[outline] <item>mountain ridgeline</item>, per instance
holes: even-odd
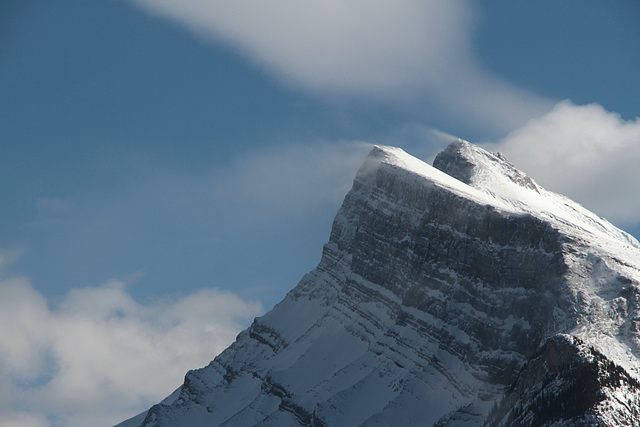
[[[161,403],[120,425],[125,426],[535,426],[640,426],[640,244],[632,237],[567,198],[545,190],[499,154],[492,154],[464,141],[455,141],[437,156],[432,167],[394,147],[375,147],[359,171],[336,217],[320,262],[280,303],[237,336],[237,340],[206,367],[188,372],[183,385]]]

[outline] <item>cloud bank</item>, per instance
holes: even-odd
[[[199,291],[180,298],[168,298],[145,304],[137,303],[127,292],[123,282],[112,281],[98,287],[73,289],[58,302],[49,301],[24,278],[12,278],[0,282],[0,425],[17,427],[62,425],[67,426],[112,425],[134,415],[165,397],[180,384],[187,370],[204,365],[233,341],[237,333],[248,324],[253,317],[263,312],[260,303],[243,301],[234,294],[213,289]]]
[[[130,0],[148,11],[181,23],[201,35],[233,48],[283,82],[320,96],[352,96],[393,100],[421,100],[428,97],[450,114],[509,130],[548,110],[553,105],[549,101],[504,82],[482,69],[472,52],[471,39],[476,14],[471,2],[466,0],[320,0],[301,1],[291,0],[238,0],[230,2],[217,0]]]
[[[591,210],[608,219],[622,225],[640,222],[640,149],[640,119],[625,121],[617,114],[608,111],[598,104],[576,105],[569,101],[559,102],[549,113],[531,121],[513,132],[496,144],[486,144],[486,148],[504,153],[518,168],[529,174],[546,188],[568,196]]]

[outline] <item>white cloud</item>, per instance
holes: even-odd
[[[261,65],[302,85],[319,91],[328,90],[355,92],[375,90],[385,92],[400,90],[425,85],[425,77],[429,80],[442,80],[446,74],[449,58],[466,48],[466,35],[471,15],[466,2],[455,0],[445,2],[402,0],[315,0],[302,2],[293,0],[237,0],[232,2],[212,0],[133,0],[149,10],[177,20],[202,33],[237,47]]]
[[[315,211],[329,207],[336,209],[350,188],[356,172],[373,145],[365,142],[350,141],[339,143],[318,143],[311,145],[293,145],[273,147],[247,153],[225,168],[214,175],[211,181],[213,196],[216,200],[225,200],[232,208],[234,217],[252,218],[279,217],[284,214],[293,215],[309,215]]]
[[[618,114],[606,111],[601,105],[593,104],[579,106],[567,101],[559,102],[548,114],[531,121],[523,127],[514,131],[497,144],[487,144],[488,149],[502,152],[518,167],[548,189],[564,194],[610,220],[623,224],[629,224],[640,221],[640,167],[640,119],[625,121]]]
[[[23,278],[14,278],[0,282],[0,424],[20,427],[59,425],[71,426],[112,425],[131,416],[162,399],[181,383],[186,371],[204,365],[233,341],[237,333],[263,311],[260,303],[243,301],[234,294],[213,289],[202,290],[183,297],[157,300],[147,304],[139,304],[128,294],[122,282],[113,281],[98,287],[71,290],[58,304],[48,301]]]
[[[151,12],[180,22],[204,36],[233,47],[284,82],[322,96],[362,96],[392,100],[421,100],[426,96],[455,117],[464,117],[480,124],[490,125],[509,130],[548,110],[552,105],[549,101],[507,84],[485,72],[473,55],[471,38],[476,13],[471,2],[466,0],[311,0],[239,0],[231,1],[209,0],[130,0]]]

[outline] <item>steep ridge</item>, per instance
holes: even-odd
[[[185,382],[171,397],[121,426],[240,425],[244,426],[469,425],[508,425],[516,419],[529,426],[544,406],[527,406],[528,398],[572,386],[555,381],[575,366],[578,353],[595,374],[594,398],[576,414],[557,411],[549,419],[557,425],[589,425],[595,420],[609,426],[625,419],[640,425],[638,414],[628,402],[638,399],[639,356],[640,246],[635,239],[570,200],[545,190],[503,158],[463,141],[455,141],[434,160],[434,168],[394,147],[375,147],[357,175],[335,219],[320,262],[276,307],[240,334],[234,343],[206,367],[186,373]],[[569,349],[565,365],[542,372],[539,366],[556,340]],[[620,389],[633,395],[621,404]]]

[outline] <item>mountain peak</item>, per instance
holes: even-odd
[[[437,155],[433,163],[434,167],[446,173],[467,184],[474,186],[482,186],[487,183],[487,179],[494,181],[502,177],[521,187],[539,192],[539,188],[533,180],[514,166],[502,153],[491,153],[464,140],[459,139],[450,144],[447,148]]]
[[[640,249],[640,243],[628,233],[620,230],[604,219],[564,196],[546,190],[523,172],[519,170],[501,153],[492,153],[466,141],[459,139],[450,144],[434,158],[433,167],[453,177],[493,199],[492,204],[497,207],[529,214],[547,221],[571,234],[597,241],[597,245],[606,246],[613,243],[614,247],[607,250],[627,254],[625,249],[628,245],[634,248],[633,254],[627,256],[632,260],[637,256],[637,249]]]
[[[458,140],[437,156],[434,168],[397,148],[376,146],[358,173],[335,219],[320,262],[280,303],[237,336],[237,340],[206,367],[187,373],[184,383],[172,396],[121,426],[161,427],[167,425],[319,426],[432,425],[440,426],[523,425],[639,425],[640,379],[640,245],[615,227],[566,198],[538,187],[503,157]]]

